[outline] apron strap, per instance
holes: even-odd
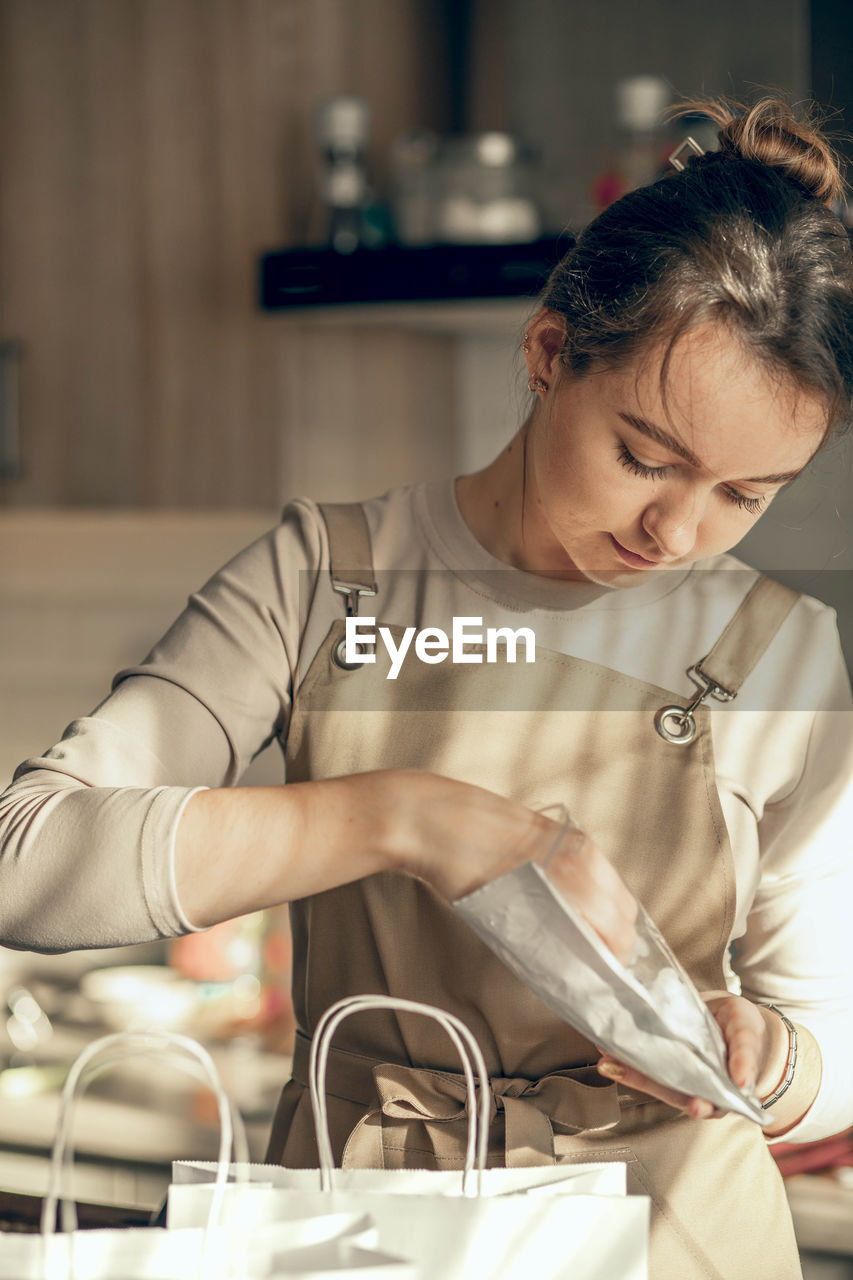
[[[358,616],[360,596],[375,596],[377,591],[369,529],[362,505],[358,503],[341,504],[320,504],[319,509],[326,524],[330,553],[330,573],[333,589],[346,597],[347,616]]]
[[[687,673],[699,690],[685,706],[675,703],[659,708],[654,717],[655,729],[664,740],[674,745],[687,746],[695,739],[697,731],[695,712],[709,696],[726,703],[736,697],[743,683],[761,658],[779,629],[799,598],[798,593],[774,580],[762,575],[756,581],[708,654],[688,669]]]
[[[752,587],[709,653],[696,664],[694,670],[702,677],[733,697],[757,664],[799,598],[797,592],[768,577],[761,575]]]

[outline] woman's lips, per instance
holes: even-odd
[[[610,533],[611,541],[619,557],[629,566],[635,568],[651,568],[658,567],[661,562],[648,559],[641,555],[626,548]]]

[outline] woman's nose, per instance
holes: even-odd
[[[645,510],[642,521],[644,530],[653,538],[662,555],[667,558],[676,559],[684,557],[694,548],[704,509],[701,499],[693,492],[683,492],[678,494],[673,491],[666,495],[660,494]]]

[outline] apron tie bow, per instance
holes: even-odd
[[[396,1147],[411,1148],[404,1132],[395,1140],[395,1127],[419,1122],[425,1126],[438,1168],[461,1168],[464,1158],[468,1119],[467,1092],[463,1074],[387,1063],[374,1065],[372,1076],[380,1104],[361,1119],[350,1134],[343,1156],[343,1167],[398,1167],[399,1162],[389,1156]],[[519,1077],[493,1077],[490,1081],[490,1124],[499,1112],[504,1114],[505,1142],[504,1163],[508,1168],[556,1164],[554,1132],[577,1134],[611,1128],[618,1123],[621,1114],[615,1085],[603,1083],[594,1068],[585,1067],[555,1072],[534,1081]]]

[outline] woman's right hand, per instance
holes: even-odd
[[[545,815],[483,788],[430,773],[413,770],[394,770],[358,776],[363,788],[379,808],[378,830],[398,868],[421,877],[451,902],[524,863],[549,857],[548,874],[555,886],[580,912],[620,959],[628,959],[634,943],[637,906],[633,895],[597,845],[577,829],[566,829]]]

